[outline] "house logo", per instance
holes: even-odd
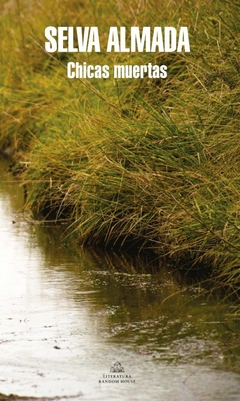
[[[108,374],[102,374],[102,376],[98,381],[99,384],[135,384],[136,380],[133,378],[131,374],[125,373],[125,369],[119,361],[116,361],[111,367]]]
[[[124,372],[124,368],[122,367],[120,361],[119,363],[118,361],[114,363],[110,370],[111,373],[117,373]]]

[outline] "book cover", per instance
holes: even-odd
[[[239,395],[239,213],[239,25],[239,5],[237,1],[147,0],[114,1],[18,0],[1,0],[1,35],[0,228],[0,400],[89,400],[93,401],[138,400],[217,400],[236,401]]]

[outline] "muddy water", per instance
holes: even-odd
[[[29,223],[29,218],[21,212],[23,197],[22,190],[10,175],[5,175],[6,164],[2,163],[0,174],[0,400],[13,399],[15,393],[20,401],[23,397],[65,400],[115,400],[210,401],[215,400],[238,401],[240,392],[239,319],[235,313],[234,305],[219,302],[215,297],[207,297],[197,285],[187,289],[162,267],[161,273],[155,273],[149,265],[126,258],[109,257],[95,253],[62,246],[61,237],[65,227],[45,226]],[[122,372],[110,372],[122,368]]]

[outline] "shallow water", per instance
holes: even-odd
[[[213,400],[238,401],[240,392],[239,318],[235,314],[234,304],[219,302],[218,298],[205,295],[197,285],[187,288],[163,267],[160,274],[154,273],[152,267],[130,258],[102,255],[89,250],[82,251],[62,246],[61,237],[65,227],[45,226],[29,223],[29,218],[21,212],[23,193],[21,188],[10,175],[5,175],[6,163],[1,163],[0,180],[0,400],[9,399],[2,395],[15,394],[21,396],[63,400],[119,400],[208,401]],[[109,372],[117,361],[125,371],[119,373]]]

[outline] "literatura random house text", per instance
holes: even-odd
[[[140,27],[131,27],[129,31],[124,27],[110,27],[105,52],[126,53],[147,52],[151,53],[156,52],[162,53],[175,52],[190,52],[190,45],[188,31],[188,27],[181,27],[177,29],[173,27],[155,27],[152,29],[149,27],[143,27],[140,31]],[[58,27],[48,26],[45,30],[45,50],[49,53],[60,52],[77,53],[102,52],[99,32],[97,27]],[[114,65],[110,71],[110,65],[91,65],[85,62],[81,63],[71,61],[67,63],[67,77],[71,79],[74,78],[109,78],[111,74],[115,78],[143,78],[146,76],[150,78],[160,78],[165,79],[167,76],[167,65],[154,65],[151,63],[144,65]]]

